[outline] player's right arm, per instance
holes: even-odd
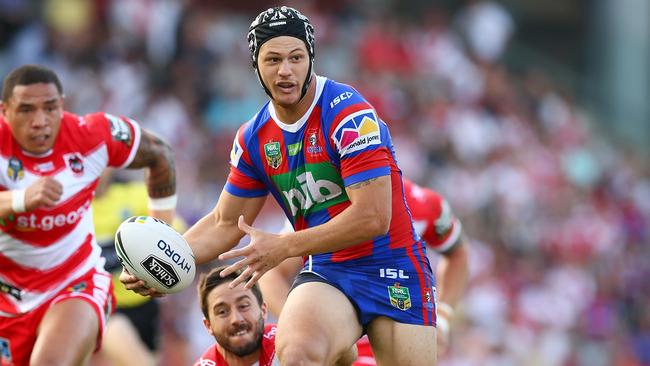
[[[24,190],[0,191],[0,218],[5,218],[14,214],[33,210],[42,207],[53,207],[60,198],[63,192],[62,184],[50,177],[42,177],[36,181]]]
[[[223,190],[213,211],[202,218],[185,233],[184,237],[192,249],[197,264],[204,263],[216,258],[220,254],[229,250],[237,244],[244,234],[238,227],[238,219],[241,214],[247,222],[253,222],[259,213],[266,200],[266,196],[256,197],[239,197],[231,194]]]

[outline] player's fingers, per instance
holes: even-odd
[[[238,219],[238,225],[239,229],[246,233],[250,235],[255,229],[251,226],[246,223],[243,215],[240,215]]]
[[[221,254],[218,258],[221,260],[226,260],[235,258],[243,256],[245,256],[251,253],[252,249],[249,245],[239,249],[234,249],[227,252]]]
[[[229,284],[229,288],[234,288],[245,281],[251,276],[254,271],[253,267],[248,266],[238,277]]]
[[[245,285],[245,289],[251,289],[267,271],[260,269],[261,270],[256,270],[251,278]]]
[[[241,269],[250,264],[250,259],[246,258],[244,258],[230,265],[220,272],[220,276],[223,277],[227,276]]]

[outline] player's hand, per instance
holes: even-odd
[[[280,235],[268,233],[254,228],[245,223],[243,216],[240,216],[238,222],[238,228],[251,237],[250,243],[243,248],[231,250],[218,256],[220,260],[225,260],[243,256],[244,258],[236,262],[225,269],[221,273],[222,277],[241,269],[245,270],[234,280],[229,285],[231,289],[243,282],[249,277],[252,278],[244,285],[247,289],[251,288],[264,274],[287,258],[282,248],[282,238]]]
[[[63,192],[63,187],[61,183],[50,177],[42,177],[37,180],[28,187],[25,192],[25,208],[27,212],[41,207],[54,207],[61,197]]]
[[[147,287],[144,281],[130,274],[124,267],[119,278],[120,282],[122,282],[127,290],[133,291],[140,295],[144,296],[159,297],[163,297],[166,295],[161,293],[154,289]]]

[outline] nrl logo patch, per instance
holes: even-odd
[[[20,180],[24,178],[24,172],[23,165],[22,161],[14,157],[12,157],[8,160],[7,175],[13,182]]]
[[[280,148],[280,143],[271,141],[271,142],[264,144],[264,151],[267,163],[271,168],[276,169],[281,165],[282,161],[282,154]]]
[[[104,114],[110,123],[110,128],[111,134],[114,140],[122,142],[128,146],[131,146],[132,142],[132,135],[131,130],[126,122],[120,118],[107,113]]]
[[[399,283],[395,283],[394,286],[388,286],[388,291],[391,305],[403,311],[407,310],[412,307],[409,289],[406,287],[402,287]]]

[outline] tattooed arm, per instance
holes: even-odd
[[[133,161],[127,168],[130,169],[137,169],[146,168],[145,173],[145,179],[150,199],[162,199],[176,195],[176,176],[173,152],[171,148],[167,143],[157,136],[142,128],[142,135],[140,144]],[[158,208],[150,206],[150,214],[171,224],[174,216],[174,208]]]

